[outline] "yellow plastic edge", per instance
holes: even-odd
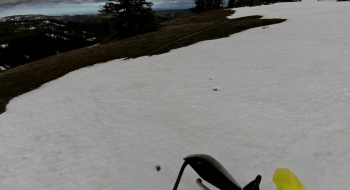
[[[292,171],[287,168],[278,168],[275,172],[273,179],[273,181],[276,185],[277,186],[277,190],[306,190],[303,184]]]

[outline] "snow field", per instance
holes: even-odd
[[[276,189],[271,179],[276,168],[289,167],[301,180],[308,190],[316,189],[321,190],[335,189],[344,190],[349,186],[350,155],[348,145],[350,137],[350,56],[349,52],[350,38],[346,33],[350,28],[348,20],[350,4],[331,2],[304,1],[299,3],[287,3],[249,8],[239,8],[232,17],[259,15],[269,18],[287,18],[284,23],[249,30],[221,39],[201,42],[191,46],[174,50],[166,54],[129,60],[116,60],[75,71],[11,101],[5,113],[0,116],[0,187],[6,189],[172,189],[185,156],[195,153],[209,154],[221,162],[242,187],[254,179],[257,174],[262,174],[261,189]],[[193,170],[186,168],[179,189],[199,189],[195,183],[197,176]],[[159,164],[162,169],[158,172],[155,167]]]

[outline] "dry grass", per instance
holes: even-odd
[[[250,28],[268,25],[278,23],[285,21],[284,19],[260,19],[260,16],[254,16],[237,19],[229,20],[226,17],[234,12],[227,10],[219,10],[205,13],[191,14],[172,20],[162,23],[162,25],[157,31],[145,34],[92,47],[83,48],[40,60],[21,66],[0,73],[0,113],[5,112],[7,103],[13,98],[19,95],[30,91],[39,87],[45,83],[58,78],[70,72],[80,68],[120,58],[134,58],[146,55],[154,55],[168,52],[169,50],[190,45],[200,41],[221,38]],[[204,32],[193,35],[200,31]],[[192,35],[186,38],[182,38],[189,35]]]

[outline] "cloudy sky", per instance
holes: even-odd
[[[12,15],[31,14],[59,15],[68,14],[87,14],[96,13],[100,6],[104,4],[106,0],[0,0],[0,17]],[[194,0],[148,0],[153,2],[154,4],[153,8],[155,9],[159,8],[163,9],[178,8],[190,8]]]

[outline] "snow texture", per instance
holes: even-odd
[[[0,71],[5,71],[7,69],[5,67],[1,66],[0,67]]]
[[[2,44],[1,43],[0,48],[6,49],[4,48],[8,48],[8,44]]]
[[[261,190],[276,189],[271,179],[276,168],[288,167],[302,180],[307,190],[348,189],[350,176],[350,153],[349,149],[350,129],[350,42],[349,3],[314,0],[238,9],[232,17],[252,15],[262,15],[268,18],[287,18],[285,23],[251,29],[226,38],[202,42],[161,55],[127,60],[116,60],[78,70],[12,100],[7,107],[7,111],[0,116],[0,189],[153,189],[172,189],[185,155],[196,153],[209,154],[221,162],[241,186],[245,186],[258,174],[262,174]],[[178,189],[199,189],[195,183],[196,173],[187,167]],[[159,164],[161,171],[155,170]]]

